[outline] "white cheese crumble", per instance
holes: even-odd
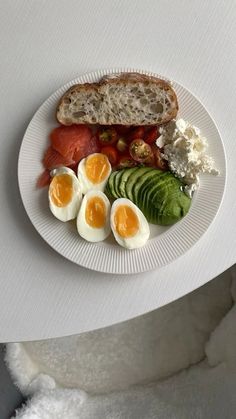
[[[199,175],[202,173],[207,173],[215,175],[219,175],[219,171],[215,168],[215,163],[212,157],[208,156],[206,152],[208,145],[206,138],[201,135],[200,130],[183,119],[173,120],[164,126],[160,128],[160,132],[161,136],[156,141],[157,146],[163,148],[163,156],[168,162],[169,167],[172,172],[186,184],[185,191],[189,196],[192,196],[193,192],[199,187]]]

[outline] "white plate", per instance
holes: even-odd
[[[133,69],[108,69],[83,75],[61,87],[45,101],[35,114],[28,127],[24,136],[20,150],[18,166],[18,177],[21,196],[26,211],[35,228],[48,244],[66,258],[84,267],[99,271],[108,273],[125,274],[142,272],[161,267],[170,263],[175,259],[183,254],[198,241],[213,221],[222,202],[226,179],[226,164],[224,148],[218,129],[207,111],[197,98],[177,82],[173,82],[173,86],[177,94],[180,108],[179,115],[201,129],[203,135],[207,137],[209,144],[209,154],[212,155],[220,172],[220,176],[205,175],[201,177],[201,185],[194,197],[191,208],[187,216],[178,223],[171,227],[163,227],[151,226],[151,238],[143,248],[130,251],[119,247],[112,237],[102,243],[89,243],[78,236],[74,222],[63,223],[54,218],[49,210],[46,190],[36,190],[36,179],[42,171],[41,159],[48,144],[48,135],[52,128],[56,126],[55,112],[58,101],[64,92],[71,86],[76,83],[95,82],[106,74],[135,71],[164,78],[156,74]]]

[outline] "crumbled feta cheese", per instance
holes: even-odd
[[[168,162],[170,170],[186,184],[185,188],[185,192],[192,196],[193,193],[199,185],[199,175],[202,173],[207,173],[215,175],[218,175],[219,173],[215,166],[214,160],[206,154],[206,152],[208,145],[206,138],[201,135],[200,130],[183,119],[173,120],[164,126],[160,128],[160,134],[161,134],[156,143],[159,147],[164,147],[163,156]]]
[[[162,135],[160,135],[156,141],[156,145],[160,148],[163,148],[164,146],[164,140]]]

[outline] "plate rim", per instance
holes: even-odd
[[[134,275],[140,273],[159,269],[170,264],[180,257],[187,253],[205,234],[215,221],[216,218],[220,210],[224,197],[227,184],[227,161],[225,148],[221,133],[216,122],[200,99],[186,87],[177,81],[169,78],[158,73],[142,69],[138,69],[123,67],[114,67],[116,68],[103,69],[103,68],[88,72],[84,72],[77,77],[65,83],[47,97],[36,110],[30,120],[24,133],[19,150],[17,166],[17,171],[18,185],[22,202],[27,215],[31,223],[42,238],[51,248],[63,257],[72,262],[84,268],[105,274],[128,275]],[[54,247],[43,235],[30,215],[25,203],[23,196],[22,186],[20,180],[21,172],[21,167],[20,167],[23,150],[24,141],[37,114],[39,114],[43,107],[52,100],[55,100],[54,96],[56,96],[63,91],[65,92],[70,86],[76,83],[85,83],[82,81],[78,81],[84,78],[93,78],[104,77],[106,74],[121,73],[124,72],[137,72],[143,74],[152,75],[163,79],[171,83],[177,85],[184,90],[198,102],[211,120],[218,134],[223,152],[223,164],[224,168],[223,179],[223,184],[219,204],[211,220],[204,231],[186,248],[173,257],[171,261],[162,262],[160,266],[153,266],[142,269],[135,269],[132,263],[132,272],[130,269],[123,271],[115,269],[105,269],[105,265],[101,268],[88,266],[85,262],[82,264]],[[129,250],[125,249],[125,252],[132,253]]]

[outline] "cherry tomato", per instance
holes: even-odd
[[[155,145],[154,146],[153,144],[152,149],[154,156],[154,161],[155,167],[156,167],[161,170],[165,171],[169,170],[168,164],[166,160],[162,157],[162,149]]]
[[[105,127],[101,128],[100,128],[98,132],[98,140],[101,146],[103,146],[115,144],[118,139],[118,135],[116,129],[112,127],[107,128]]]
[[[156,167],[155,162],[155,157],[153,153],[153,151],[149,158],[145,161],[145,166],[149,166],[154,168]]]
[[[124,137],[120,137],[117,142],[116,144],[116,148],[117,148],[119,152],[123,153],[123,152],[127,151],[128,147],[128,145]]]
[[[118,162],[118,166],[120,169],[124,168],[128,168],[135,167],[137,164],[137,162],[132,159],[130,155],[126,154],[128,155],[121,156]]]
[[[145,127],[143,126],[139,126],[141,127],[137,127],[132,130],[128,137],[129,140],[132,141],[136,139],[143,139],[144,137],[145,131]]]
[[[145,134],[144,139],[146,143],[152,145],[150,144],[154,144],[156,140],[160,135],[160,134],[157,127],[156,126],[154,127],[149,128],[147,132]]]
[[[130,130],[130,126],[128,125],[115,125],[113,126],[115,130],[116,130],[118,134],[122,136],[127,134]]]
[[[106,146],[102,148],[101,149],[101,153],[106,155],[108,158],[110,162],[113,167],[116,166],[118,159],[118,153],[116,149],[112,146]]]
[[[132,141],[129,147],[129,151],[132,158],[136,161],[142,163],[144,163],[150,159],[153,153],[151,147],[141,139],[136,139]]]

